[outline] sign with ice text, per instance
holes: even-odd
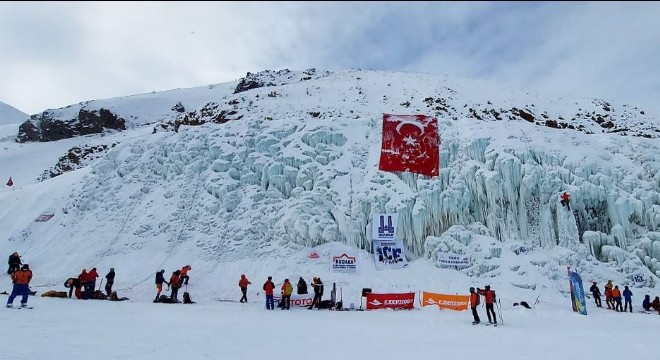
[[[375,266],[377,270],[392,269],[399,269],[408,265],[407,261],[405,257],[403,241],[401,240],[373,240],[373,245]]]
[[[458,269],[456,270],[466,268],[471,266],[471,261],[470,256],[450,253],[446,253],[438,252],[437,257],[436,266],[443,268]]]
[[[351,273],[356,273],[357,269],[356,264],[356,257],[349,256],[345,253],[341,254],[343,255],[337,256],[333,256],[332,271],[336,272]]]
[[[394,240],[397,228],[398,215],[395,213],[386,213],[384,214],[374,214],[372,224],[372,240]]]

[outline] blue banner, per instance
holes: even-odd
[[[571,296],[573,311],[578,312],[583,315],[587,315],[585,294],[581,278],[576,272],[572,272],[569,267],[568,271],[570,283],[570,288]]]

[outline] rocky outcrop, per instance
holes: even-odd
[[[118,143],[114,143],[109,146],[104,144],[102,145],[79,147],[72,147],[66,154],[59,158],[57,164],[48,170],[47,170],[39,177],[39,181],[43,181],[86,166],[103,155],[111,148],[115,147]]]
[[[22,143],[39,141],[40,142],[55,141],[81,135],[101,133],[108,129],[117,130],[125,130],[126,128],[124,119],[117,116],[109,110],[102,108],[98,110],[89,110],[82,108],[78,113],[77,117],[72,119],[67,120],[57,119],[51,111],[45,111],[40,114],[32,115],[30,119],[19,126],[19,131],[15,141]]]

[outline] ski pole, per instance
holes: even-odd
[[[102,280],[100,281],[98,290],[100,291],[102,284],[104,279],[100,279]]]

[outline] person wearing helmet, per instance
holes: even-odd
[[[242,297],[239,302],[243,303],[247,303],[248,302],[247,297],[247,291],[248,285],[252,284],[251,283],[246,277],[246,275],[242,274],[240,279],[238,285],[240,288],[242,293]]]
[[[169,284],[164,278],[164,274],[165,270],[161,268],[161,270],[157,272],[155,278],[155,282],[157,290],[157,294],[155,299],[154,302],[158,302],[159,301],[162,290],[163,283]]]
[[[186,265],[182,267],[180,271],[180,277],[181,285],[188,285],[189,276],[187,275],[188,271],[189,271],[192,269],[190,265]]]
[[[12,292],[8,299],[6,307],[13,307],[13,302],[16,296],[21,295],[21,307],[27,307],[27,303],[29,294],[29,284],[31,280],[33,275],[30,269],[28,264],[23,264],[22,267],[11,275],[13,286]]]
[[[476,292],[474,287],[470,287],[469,292],[470,290],[470,304],[474,320],[471,324],[475,325],[480,323],[480,319],[478,314],[477,311],[477,307],[480,303],[480,295]]]
[[[604,295],[605,293],[606,303],[609,309],[613,310],[615,309],[615,305],[613,299],[613,288],[614,286],[612,280],[608,280],[608,281],[604,287],[605,288]]]
[[[105,275],[106,280],[106,284],[105,289],[107,296],[110,297],[112,293],[112,287],[114,283],[115,275],[115,273],[114,268],[110,268],[110,269],[106,276]]]
[[[597,285],[597,281],[593,281],[593,283],[591,287],[590,288],[590,293],[591,291],[594,298],[595,303],[597,307],[602,307],[601,297],[601,293]]]
[[[490,285],[486,285],[484,289],[477,289],[478,294],[485,297],[487,316],[488,316],[489,324],[497,325],[497,319],[496,315],[494,311],[494,303],[496,299],[495,292],[491,290]],[[492,314],[492,319],[491,317]]]

